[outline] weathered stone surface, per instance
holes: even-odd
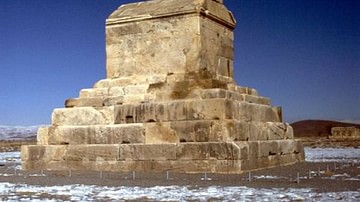
[[[46,145],[50,144],[48,143],[49,135],[48,137],[49,131],[49,127],[40,127],[37,132],[37,144],[40,145]]]
[[[42,136],[42,141],[37,140],[39,144],[48,145],[65,145],[88,144],[118,144],[141,143],[145,143],[145,129],[143,124],[128,124],[126,125],[107,125],[85,126],[52,126],[48,128],[40,129],[38,132],[38,138]]]
[[[58,109],[54,109],[52,116],[52,123],[55,125],[98,125],[113,124],[114,122],[114,107],[103,107],[99,108],[87,107],[82,107],[80,108]]]
[[[70,108],[74,107],[78,105],[78,101],[80,100],[76,99],[67,99],[65,102],[65,106],[66,108]]]
[[[78,101],[76,105],[74,106],[77,107],[102,107],[106,104],[104,104],[104,99],[102,98],[81,98],[83,99],[78,99]]]
[[[176,144],[133,144],[129,145],[121,145],[120,148],[120,155],[119,155],[121,160],[143,160],[141,161],[148,160],[175,160],[176,158]]]
[[[41,169],[45,168],[49,169],[66,170],[70,168],[78,170],[87,169],[96,170],[119,171],[147,171],[149,170],[162,172],[168,170],[180,172],[205,172],[228,173],[239,173],[245,170],[256,169],[260,167],[270,167],[289,164],[293,163],[294,159],[302,161],[304,156],[294,153],[273,153],[267,151],[274,151],[278,149],[276,141],[270,142],[262,141],[250,142],[241,141],[236,143],[189,143],[167,144],[138,144],[116,145],[74,145],[52,146],[24,146],[22,160],[25,169]],[[254,159],[254,155],[259,155]]]
[[[144,124],[145,126],[145,131],[146,137],[145,142],[148,144],[167,143],[178,143],[180,140],[176,133],[176,130],[173,130],[170,125],[172,123],[168,122],[158,122],[156,123],[150,123]]]
[[[107,77],[95,83],[93,88],[81,90],[78,98],[68,99],[65,103],[65,108],[53,110],[51,126],[38,129],[38,145],[22,146],[22,169],[78,170],[133,171],[239,173],[248,170],[291,164],[305,159],[301,142],[294,140],[293,131],[290,125],[282,122],[282,109],[270,105],[270,99],[259,95],[255,89],[236,85],[234,78],[234,55],[233,48],[235,20],[231,13],[225,7],[222,0],[150,0],[121,6],[109,16],[106,22],[106,63]]]
[[[63,157],[67,149],[67,145],[46,145],[48,146],[42,145],[31,145],[27,146],[22,146],[21,148],[22,152],[22,156],[21,157],[22,161],[34,161],[41,160],[45,162],[52,160],[55,161],[59,161],[63,160]]]
[[[108,144],[104,145],[70,145],[68,146],[64,155],[63,158],[64,161],[115,161],[119,160],[119,145],[113,145]]]

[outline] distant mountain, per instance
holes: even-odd
[[[37,126],[4,126],[0,125],[0,140],[29,140],[36,139],[36,134],[39,127],[41,127],[41,125]]]
[[[327,137],[331,135],[331,128],[334,127],[348,127],[352,126],[359,127],[360,129],[360,124],[352,123],[347,123],[334,121],[322,120],[302,120],[304,121],[300,121],[290,124],[293,128],[295,137]]]

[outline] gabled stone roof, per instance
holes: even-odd
[[[107,22],[106,20],[107,25],[118,24],[133,21],[141,21],[149,19],[161,18],[175,16],[193,14],[197,14],[205,16],[225,25],[226,26],[233,29],[236,23],[235,19],[231,12],[228,11],[221,1],[209,0],[152,0],[123,5],[121,6],[108,17]]]

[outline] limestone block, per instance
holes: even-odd
[[[27,145],[23,145],[22,147],[21,145],[21,153],[22,151],[21,160],[24,161],[33,160],[37,160],[43,158],[45,151],[45,147],[43,146],[36,146],[30,145],[32,146]]]
[[[209,1],[204,1],[204,3],[203,5],[205,10],[209,11],[204,13],[206,14],[204,15],[210,15],[215,16],[218,18],[222,19],[227,22],[228,26],[227,24],[228,27],[233,27],[235,22],[234,16],[225,8],[223,4],[223,0],[207,0]]]
[[[203,89],[205,90],[201,90],[201,98],[204,99],[223,98],[226,98],[227,93],[226,90],[222,89]]]
[[[240,159],[242,158],[240,149],[236,144],[232,143],[218,143],[212,142],[210,143],[182,143],[178,144],[177,151],[177,159],[182,160],[198,160],[211,159],[226,160],[230,159],[235,160]]]
[[[209,149],[208,147],[209,145],[205,143],[204,144],[198,143],[182,143],[177,146],[176,157],[176,159],[183,161],[184,160],[200,160],[209,159]]]
[[[127,124],[125,125],[117,125],[111,126],[112,134],[112,141],[111,141],[113,144],[128,143],[134,144],[139,143],[144,143],[145,141],[145,129],[143,125],[144,124]]]
[[[111,15],[107,22],[107,55],[108,61],[107,66],[108,78],[114,78],[132,75],[132,71],[137,71],[141,75],[155,74],[152,71],[156,69],[158,74],[164,72],[172,73],[182,71],[186,69],[191,71],[203,69],[203,66],[198,63],[199,59],[200,44],[198,39],[200,35],[200,30],[205,29],[199,26],[206,23],[200,23],[202,19],[199,15],[204,15],[206,19],[209,17],[211,26],[206,26],[210,29],[217,27],[218,32],[223,31],[223,26],[227,27],[226,33],[219,36],[225,36],[232,41],[233,37],[232,31],[235,23],[233,16],[225,8],[222,4],[214,3],[211,1],[202,2],[185,0],[187,1],[158,1],[159,5],[154,10],[152,2],[138,4],[134,7],[130,6],[121,7]],[[232,42],[225,43],[216,37],[216,44],[229,44],[232,47]],[[138,14],[143,12],[142,7],[143,7],[152,14],[150,15]],[[141,19],[149,19],[135,22],[131,20],[133,17]],[[166,17],[166,21],[157,19],[161,16],[161,18]],[[222,19],[215,22],[211,20],[215,18]],[[232,55],[232,48],[229,48],[228,52]],[[141,66],[147,66],[150,68],[138,68]],[[198,13],[198,15],[188,15],[191,13]],[[161,58],[158,49],[162,51]],[[212,68],[208,70],[217,73]],[[126,60],[119,60],[119,58],[126,58]],[[208,51],[216,52],[209,48]],[[207,57],[205,53],[201,57]],[[207,62],[205,58],[201,61]],[[218,51],[219,54],[225,51]],[[143,54],[138,57],[139,53]]]
[[[211,127],[211,132],[208,139],[211,141],[218,142],[225,141],[223,142],[231,141],[231,135],[234,131],[233,123],[231,121],[227,122],[227,124],[222,121],[213,121]]]
[[[231,106],[232,106],[228,100],[222,99],[213,99],[209,100],[196,100],[188,103],[187,120],[197,120],[201,119],[202,120],[223,119],[232,118],[233,116],[233,111],[231,110]]]
[[[40,145],[48,145],[48,141],[49,137],[48,135],[49,131],[49,127],[40,127],[37,132],[37,144]]]
[[[58,109],[54,109],[52,116],[52,121],[53,125],[98,125],[113,124],[114,122],[114,107],[106,107],[98,108],[86,107],[83,107],[79,108],[74,108]]]
[[[252,123],[248,123],[243,121],[227,120],[196,120],[192,121],[178,121],[155,123],[144,123],[145,128],[149,128],[148,124],[155,128],[158,127],[162,129],[149,130],[145,133],[148,137],[151,132],[151,136],[158,136],[161,138],[161,133],[166,134],[174,134],[177,138],[173,141],[188,142],[224,142],[237,141],[260,140],[260,139],[254,136],[249,128]],[[266,135],[262,140],[267,140]],[[248,136],[253,136],[255,137],[250,138]],[[261,123],[261,127],[265,124]],[[258,127],[252,127],[256,129]],[[158,132],[162,130],[164,132]],[[263,131],[257,130],[261,132]],[[169,137],[173,137],[172,135]]]
[[[200,65],[208,70],[218,75],[229,77],[233,77],[233,38],[232,31],[224,29],[224,27],[217,23],[214,23],[213,21],[206,18],[201,18],[200,21],[201,29],[200,33],[202,37],[201,42],[203,46],[207,51],[200,52]]]
[[[22,157],[22,161],[34,161],[41,160],[45,162],[52,160],[58,161],[63,160],[63,157],[67,149],[67,145],[23,145],[21,148]]]
[[[236,92],[228,91],[226,93],[226,98],[229,99],[237,101],[244,101],[243,96],[240,94]]]
[[[125,96],[124,97],[124,104],[134,104],[150,102],[152,100],[154,100],[154,96],[150,94],[129,94]]]
[[[250,156],[249,155],[249,150],[250,152],[249,147],[251,146],[247,143],[249,142],[243,141],[235,141],[237,142],[233,142],[236,144],[240,151],[240,159],[248,159],[252,157]]]
[[[49,144],[54,145],[59,145],[80,144],[86,144],[90,143],[92,139],[96,139],[88,137],[91,136],[92,132],[90,127],[88,126],[51,126],[49,129],[48,137],[49,141],[48,139]],[[103,143],[104,136],[100,139],[96,140],[102,143]]]
[[[64,171],[64,176],[68,175],[68,170],[92,170],[96,171],[99,170],[103,171],[122,172],[131,172],[129,171],[145,172],[150,170],[153,172],[163,172],[168,171],[175,172],[198,173],[200,172],[203,173],[205,172],[210,173],[238,174],[242,172],[240,169],[241,167],[241,160],[193,160],[189,161],[185,160],[184,161],[168,160],[159,160],[131,161],[133,160],[125,161],[54,161],[44,162],[40,160],[38,161],[27,161],[23,162],[22,166],[28,170],[37,170],[41,169],[56,170]]]
[[[256,89],[250,88],[248,88],[248,94],[251,95],[255,96],[259,96],[259,94]]]
[[[119,160],[119,145],[113,145],[108,144],[104,145],[69,145],[63,158],[66,161],[114,161]]]
[[[272,140],[291,139],[293,139],[293,132],[292,127],[287,123],[271,122],[267,122],[266,121],[264,130],[265,129],[267,133],[267,139]]]
[[[248,124],[248,140],[251,141],[266,140],[267,138],[268,133],[265,131],[267,130],[266,125],[264,122],[251,122],[249,123]]]
[[[189,107],[188,108],[189,103],[186,101],[179,101],[181,102],[173,101],[175,102],[170,102],[164,105],[165,109],[165,114],[164,118],[167,118],[163,121],[168,121],[183,120],[187,120],[188,113]]]
[[[196,17],[190,17],[185,21],[180,18],[167,19],[166,23],[156,20],[123,24],[115,26],[108,26],[106,30],[107,40],[106,53],[107,51],[107,78],[116,78],[137,75],[141,75],[148,76],[158,74],[165,74],[179,72],[183,72],[186,68],[186,66],[195,65],[195,63],[188,64],[196,54],[192,54],[197,49],[198,44],[194,42],[198,36],[196,33],[196,24],[198,21]],[[131,29],[130,33],[123,35],[121,41],[117,41],[118,36]],[[187,27],[180,30],[178,27]],[[131,34],[132,30],[136,32]],[[125,58],[120,61],[119,58]],[[148,68],[142,68],[146,66]]]
[[[239,86],[235,85],[234,90],[234,91],[239,93],[242,94],[248,94],[248,88],[247,87]]]
[[[294,139],[294,132],[292,126],[288,123],[283,123],[286,124],[286,136],[285,140],[286,138],[289,139]]]
[[[115,87],[114,83],[114,79],[102,79],[98,81],[93,85],[94,89],[99,88],[104,88]],[[120,85],[118,86],[122,86],[131,84],[132,79],[128,77],[124,77],[126,78],[120,78],[116,79],[119,80]]]
[[[266,157],[269,156],[275,156],[279,153],[278,146],[278,142],[276,141],[259,141],[258,146],[259,144],[259,149],[258,158]]]
[[[296,144],[298,144],[294,141],[292,140],[287,141],[281,140],[278,141],[279,150],[280,154],[284,155],[287,154],[294,154],[297,148],[296,149]]]
[[[202,142],[215,141],[210,138],[211,134],[212,121],[204,120],[200,120],[202,121],[177,121],[171,122],[170,126],[172,130],[176,132],[176,134],[178,137],[180,142]]]
[[[210,142],[209,145],[209,157],[210,159],[227,160],[236,160],[241,159],[241,151],[237,144],[233,143],[220,143]]]
[[[109,97],[117,97],[125,95],[125,93],[124,88],[120,87],[110,87],[109,90]]]
[[[130,105],[130,104],[118,106],[115,107],[115,124],[133,123],[137,123],[150,122],[157,120],[156,115],[158,112],[162,113],[157,110],[157,106],[156,104],[148,103],[142,103],[144,104]],[[161,110],[163,115],[164,111],[165,110]],[[160,107],[161,105],[162,104],[157,105]]]
[[[22,170],[35,170],[44,169],[48,169],[48,164],[46,164],[42,161],[36,161],[26,160],[22,160],[21,165]]]
[[[251,95],[255,96],[259,96],[258,91],[257,93],[256,89],[250,88],[248,87],[238,86],[234,84],[234,86],[232,90],[233,91],[235,91],[241,94]]]
[[[259,104],[264,105],[270,105],[270,100],[268,98],[262,97],[252,95],[248,95],[244,94],[242,96],[242,100],[246,102]]]
[[[165,82],[166,80],[166,74],[158,74],[154,75],[150,75],[146,76],[142,75],[137,75],[127,76],[119,78],[112,78],[99,80],[94,86],[95,90],[97,88],[124,88],[125,86],[134,85],[142,85],[158,83]]]
[[[78,102],[76,106],[77,107],[100,107],[104,106],[104,99],[102,98],[80,98],[79,100],[78,98]]]
[[[219,56],[217,58],[218,63],[217,66],[217,74],[222,76],[231,77],[232,79],[233,75],[233,60],[230,59],[225,57]],[[222,51],[221,49],[222,55],[229,55],[229,57],[233,57],[232,52],[232,47],[222,47]]]
[[[146,134],[145,138],[145,142],[148,144],[152,144],[169,143],[177,143],[180,141],[178,136],[177,135],[175,130],[171,129],[171,123],[169,122],[158,122],[156,123],[150,123],[144,124],[145,126],[145,134]]]
[[[272,107],[272,109],[275,114],[277,122],[282,122],[282,108],[277,106],[278,107]]]
[[[120,150],[119,159],[122,160],[175,160],[176,158],[176,144],[123,144],[125,145],[120,145]]]
[[[227,100],[223,99],[212,99],[210,100],[188,100],[174,101],[166,103],[161,103],[157,104],[151,103],[147,103],[135,105],[124,105],[115,107],[115,124],[133,122],[140,123],[147,122],[151,120],[162,122],[172,121],[195,120],[212,120],[232,118],[233,110],[229,109],[229,105]]]
[[[259,141],[249,141],[247,142],[249,150],[248,151],[248,155],[249,159],[255,158],[253,159],[259,158],[260,154],[260,148]]]
[[[252,140],[253,133],[251,132],[250,127],[251,123],[245,122],[246,121],[242,121],[232,120],[234,121],[229,121],[227,124],[227,126],[231,132],[230,131],[229,137],[231,140],[236,141],[247,141]]]
[[[82,89],[79,94],[79,98],[103,98],[109,96],[109,89],[107,88],[95,88],[91,89]]]
[[[51,126],[48,135],[48,144],[58,145],[58,144],[62,145],[91,144],[114,144],[145,143],[145,130],[142,124],[128,124],[126,125],[108,125],[86,126]]]
[[[147,91],[149,87],[149,85],[130,85],[125,87],[124,86],[124,91],[126,95],[129,94],[145,94]]]
[[[104,106],[111,106],[120,105],[124,104],[125,100],[124,96],[109,96],[108,98],[104,99]]]
[[[79,101],[79,99],[75,98],[76,99],[73,98],[69,98],[71,99],[66,99],[65,103],[65,107],[67,108],[71,108],[77,106]]]
[[[254,103],[239,102],[237,105],[232,108],[238,107],[238,111],[239,113],[235,116],[240,120],[248,121],[265,122],[281,122],[279,119],[278,115],[275,113],[271,107],[263,105],[253,104]]]

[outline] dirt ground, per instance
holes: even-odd
[[[319,163],[311,162],[303,162],[292,165],[266,169],[238,174],[216,174],[208,173],[192,174],[165,172],[161,173],[147,172],[132,172],[122,173],[108,172],[86,171],[30,171],[14,170],[13,164],[0,166],[0,182],[21,183],[25,183],[31,185],[50,186],[76,184],[107,186],[138,186],[142,187],[163,186],[177,185],[182,186],[193,186],[197,187],[206,186],[243,186],[255,188],[311,188],[319,192],[331,192],[358,191],[360,188],[360,182],[359,178],[360,170],[360,164],[350,163],[345,163],[323,162]]]
[[[360,163],[311,162],[302,162],[292,165],[272,168],[248,172],[236,175],[204,173],[196,174],[190,174],[166,172],[160,173],[146,172],[148,173],[135,172],[123,173],[107,172],[85,171],[30,171],[14,170],[14,163],[9,163],[0,165],[0,182],[21,183],[32,185],[50,186],[57,185],[77,184],[107,186],[138,186],[143,187],[175,185],[197,186],[197,187],[214,185],[223,186],[243,186],[255,188],[310,188],[314,189],[318,192],[331,192],[354,191],[359,191],[360,187]],[[326,145],[317,143],[317,141],[312,141],[314,147]],[[337,147],[336,143],[326,144]],[[5,144],[5,149],[10,146]]]

